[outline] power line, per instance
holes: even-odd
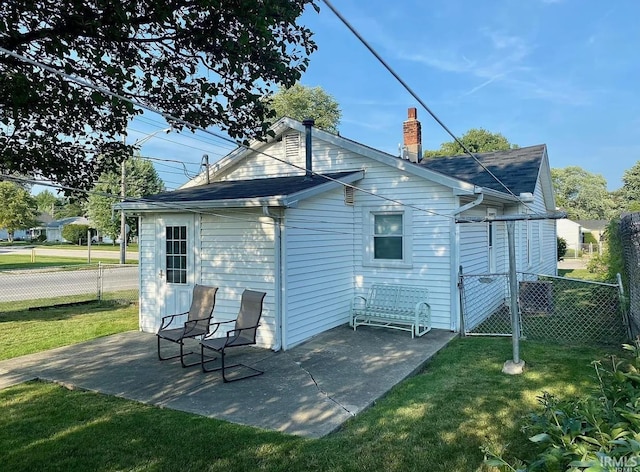
[[[528,209],[530,209],[525,202],[521,200],[519,196],[517,196],[493,173],[482,163],[478,159],[467,147],[444,123],[417,94],[365,39],[350,23],[332,4],[330,0],[322,0],[327,6],[338,18],[376,58],[393,76],[405,89],[429,114],[454,140],[465,152],[475,160],[477,164],[481,166],[484,170],[524,206]]]
[[[174,116],[160,111],[148,105],[136,101],[122,95],[92,84],[84,79],[72,76],[40,62],[22,55],[13,52],[0,47],[0,51],[19,59],[41,68],[54,74],[81,85],[130,103],[143,109],[163,116],[168,121],[174,121],[192,129],[197,129],[231,143],[238,147],[241,147],[266,156],[293,167],[323,178],[329,181],[333,181],[340,184],[400,206],[411,208],[421,212],[450,219],[456,219],[451,215],[443,214],[430,210],[422,208],[368,191],[352,184],[345,183],[321,173],[310,170],[256,149],[251,148],[226,137],[209,130],[193,124]]]

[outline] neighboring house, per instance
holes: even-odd
[[[62,235],[62,231],[63,227],[70,224],[81,225],[90,225],[89,220],[84,217],[78,216],[76,217],[70,217],[52,221],[46,226],[46,230],[47,242],[68,242]]]
[[[583,241],[583,229],[580,223],[565,218],[557,220],[557,235],[565,240],[567,244],[567,248],[576,251],[575,255],[580,248]]]
[[[609,220],[578,220],[577,223],[580,224],[583,229],[583,233],[591,233],[595,240],[599,242],[603,240],[607,225],[609,224]],[[584,237],[583,235],[582,243],[585,243]]]
[[[510,188],[511,194],[469,156],[424,159],[420,162],[420,125],[412,108],[404,125],[406,160],[284,117],[272,126],[274,135],[263,142],[254,141],[249,149],[237,149],[209,168],[208,176],[201,175],[178,190],[115,205],[139,217],[140,295],[140,329],[155,333],[162,316],[187,310],[194,283],[219,286],[214,314],[217,319],[233,319],[237,314],[241,292],[246,288],[266,291],[263,320],[259,332],[259,344],[276,350],[290,348],[319,333],[348,322],[351,299],[377,282],[416,285],[429,288],[433,328],[458,331],[460,311],[457,283],[459,265],[468,273],[506,273],[508,262],[505,222],[456,224],[455,219],[471,216],[538,214],[555,211],[547,149],[542,145],[477,155],[479,160]],[[517,269],[538,273],[556,274],[556,233],[554,220],[521,221],[516,224]],[[322,175],[305,175],[305,168],[311,168]],[[306,134],[310,134],[311,147],[306,146]]]
[[[13,239],[17,241],[28,239],[27,238],[27,231],[23,230],[17,230],[14,232]],[[8,231],[4,229],[0,229],[0,241],[7,241],[9,236]]]

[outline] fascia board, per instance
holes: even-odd
[[[226,208],[247,208],[267,206],[274,207],[287,207],[286,200],[288,196],[273,196],[266,198],[255,198],[203,201],[159,202],[130,202],[118,203],[113,206],[114,209],[119,210],[142,212],[154,212],[165,211],[188,210],[225,209]]]

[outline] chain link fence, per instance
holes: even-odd
[[[518,317],[521,335],[527,339],[553,341],[577,344],[620,344],[629,338],[628,328],[629,324],[624,307],[619,285],[571,279],[560,277],[527,273],[518,273]],[[460,288],[464,330],[466,335],[501,335],[508,336],[512,335],[509,278],[508,274],[465,274],[460,277]]]
[[[640,335],[640,213],[633,213],[628,215],[623,216],[620,221],[620,237],[624,254],[625,270],[627,274],[628,286],[629,317],[632,335],[635,337]]]
[[[125,303],[138,303],[138,265],[100,264],[33,269],[9,270],[0,270],[0,313],[4,312],[46,307],[97,300],[109,300]]]

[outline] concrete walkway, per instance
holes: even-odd
[[[420,338],[411,339],[409,333],[377,328],[364,327],[355,332],[347,326],[341,326],[317,336],[310,341],[285,352],[277,352],[254,348],[240,348],[228,351],[229,364],[235,359],[265,371],[264,375],[228,384],[223,383],[218,372],[203,374],[198,366],[182,369],[178,359],[161,362],[156,358],[156,339],[154,335],[140,332],[127,332],[82,343],[0,362],[0,389],[35,378],[57,382],[70,387],[84,389],[236,423],[313,438],[321,437],[334,431],[347,420],[369,406],[399,382],[418,371],[436,352],[444,347],[457,334],[441,330],[434,330]]]

